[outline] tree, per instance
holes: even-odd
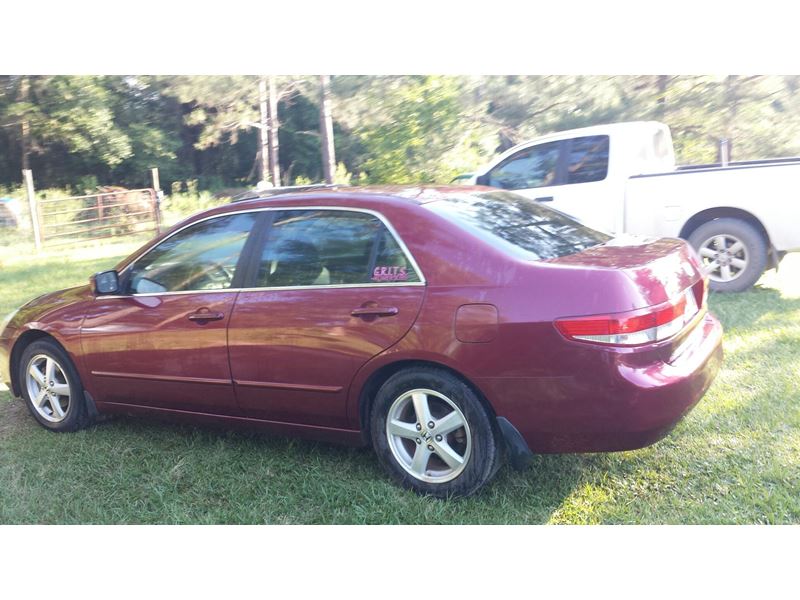
[[[475,162],[481,162],[486,149],[481,144],[481,133],[476,124],[462,117],[462,95],[458,77],[423,76],[404,78],[398,82],[385,78],[360,100],[362,104],[366,104],[365,115],[358,130],[365,152],[365,159],[360,165],[369,183],[401,183],[446,182],[461,171],[475,166]],[[380,113],[374,109],[380,105]]]
[[[325,183],[332,184],[336,170],[336,164],[334,140],[333,123],[329,93],[330,76],[326,75],[320,75],[320,132],[321,140],[322,162],[324,178]]]
[[[276,81],[276,77],[271,75],[268,79],[268,142],[269,162],[271,177],[273,185],[278,186],[281,184],[281,179],[279,157],[279,133],[280,124],[278,111],[279,97]]]
[[[115,121],[112,107],[113,93],[110,87],[115,78],[91,76],[6,76],[0,79],[0,123],[4,128],[6,144],[18,158],[11,163],[19,168],[36,167],[39,176],[57,183],[68,180],[73,169],[107,171],[132,156],[131,140]]]
[[[268,109],[267,82],[267,78],[263,76],[259,78],[259,105],[260,109],[259,148],[260,177],[259,181],[266,182],[270,180],[270,162],[271,156],[268,139],[268,133],[270,129],[270,117]]]
[[[100,182],[144,186],[149,167],[158,166],[166,189],[174,181],[185,181],[201,189],[242,186],[267,178],[277,185],[298,181],[349,180],[351,172],[356,183],[445,183],[458,173],[474,170],[492,155],[525,140],[554,131],[628,120],[660,120],[671,126],[678,163],[715,162],[720,138],[732,139],[734,161],[800,153],[800,77],[722,75],[546,76],[358,76],[314,77],[276,76],[0,76],[0,185],[19,184],[21,168],[33,168],[39,187],[66,186],[78,191],[90,190]]]

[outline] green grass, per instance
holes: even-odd
[[[396,488],[382,472],[370,451],[250,433],[121,417],[73,434],[51,434],[37,425],[22,403],[0,390],[0,523],[799,523],[800,518],[800,254],[785,259],[780,273],[765,274],[757,288],[742,295],[711,295],[711,308],[725,324],[725,365],[707,395],[665,440],[640,451],[610,454],[538,456],[523,474],[504,468],[492,484],[472,499],[439,501]],[[136,245],[102,244],[66,254],[54,252],[38,256],[0,246],[0,316],[42,292],[84,282],[91,273],[112,266]]]

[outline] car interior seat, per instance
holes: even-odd
[[[320,259],[318,250],[312,243],[296,240],[286,240],[279,245],[274,258],[270,261],[264,261],[261,266],[258,279],[264,285],[268,287],[278,287],[329,283],[330,277]]]

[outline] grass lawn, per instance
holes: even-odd
[[[370,452],[249,432],[199,428],[140,419],[118,418],[74,434],[52,434],[39,427],[22,403],[5,390],[0,391],[0,523],[727,523],[800,523],[800,255],[789,255],[778,274],[768,272],[754,290],[738,295],[712,295],[710,304],[725,326],[725,365],[705,398],[665,440],[640,451],[610,454],[538,456],[526,473],[503,468],[493,483],[473,498],[449,502],[423,498],[392,485]],[[102,244],[68,252],[50,252],[38,256],[16,246],[0,246],[0,317],[41,293],[84,282],[91,273],[114,265],[138,244]]]

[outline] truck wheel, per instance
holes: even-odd
[[[755,284],[765,270],[767,263],[767,245],[762,235],[750,224],[742,220],[733,218],[719,218],[705,223],[699,227],[689,236],[688,241],[700,256],[708,276],[711,290],[722,292],[741,292]]]

